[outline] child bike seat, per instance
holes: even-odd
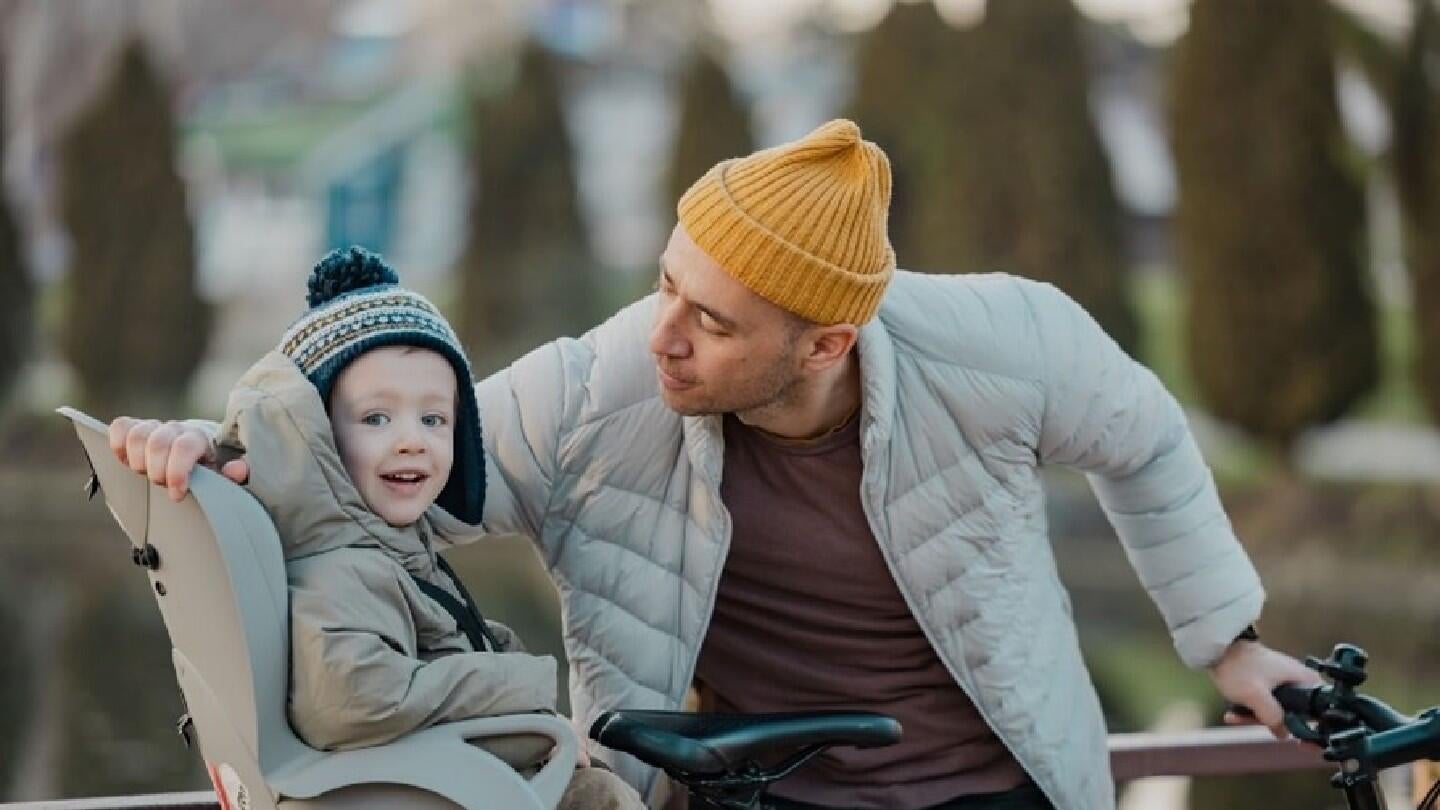
[[[133,561],[145,570],[172,645],[172,662],[188,711],[180,728],[194,730],[221,807],[231,810],[353,810],[396,807],[483,810],[550,810],[557,804],[573,773],[578,744],[566,720],[542,714],[481,717],[436,725],[381,746],[333,752],[312,750],[291,731],[286,714],[289,670],[288,591],[280,541],[265,510],[248,492],[207,468],[194,469],[189,494],[177,504],[166,492],[120,462],[109,446],[106,425],[72,408],[59,409],[73,423],[91,464],[90,495],[100,492],[130,541]],[[512,735],[540,735],[556,743],[548,764],[526,777],[469,741]]]

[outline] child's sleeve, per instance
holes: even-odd
[[[520,637],[512,628],[498,621],[486,620],[486,624],[489,630],[499,644],[501,650],[505,652],[528,652],[527,648]]]
[[[290,716],[296,731],[310,746],[328,751],[382,744],[439,723],[475,717],[555,709],[557,683],[556,659],[522,653],[457,653],[423,661],[412,645],[416,634],[403,585],[389,568],[314,558],[291,567],[292,682]]]

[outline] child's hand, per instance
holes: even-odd
[[[189,474],[197,464],[214,465],[215,455],[211,436],[199,427],[176,421],[142,420],[122,416],[111,422],[109,429],[109,444],[119,460],[138,473],[145,475],[153,482],[167,487],[172,500],[179,501],[187,494]],[[249,479],[248,463],[241,458],[225,463],[221,473],[234,482],[243,484]]]

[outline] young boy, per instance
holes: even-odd
[[[248,489],[267,508],[283,544],[290,590],[291,664],[290,720],[298,735],[314,748],[332,750],[383,744],[434,724],[473,717],[555,709],[557,682],[555,658],[527,654],[509,628],[485,620],[437,551],[478,537],[485,488],[480,426],[468,361],[451,327],[425,298],[398,285],[398,277],[379,257],[359,248],[329,253],[309,277],[309,311],[286,332],[279,346],[250,369],[232,392],[219,439],[220,453],[243,452],[251,467]],[[638,795],[608,771],[582,766],[561,803],[564,808],[642,808]],[[537,737],[519,736],[481,744],[522,771],[542,761],[550,745]]]

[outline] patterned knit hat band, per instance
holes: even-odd
[[[410,332],[430,337],[445,344],[464,360],[464,352],[456,335],[431,302],[418,293],[395,285],[381,285],[344,294],[309,312],[295,323],[281,339],[279,350],[293,359],[306,375],[310,376],[348,347],[385,333]]]

